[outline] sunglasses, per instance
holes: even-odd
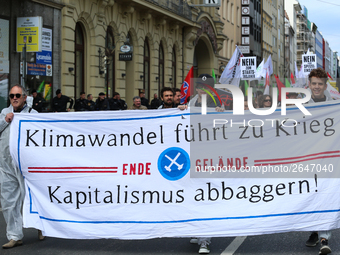
[[[265,102],[271,102],[273,100],[267,99],[265,100],[263,101]]]
[[[19,99],[19,98],[23,95],[18,93],[16,94],[9,94],[9,97],[12,99],[15,97]]]

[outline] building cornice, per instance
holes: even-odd
[[[61,9],[66,5],[58,3],[52,1],[46,0],[30,0],[33,2],[48,6],[54,8],[59,9]]]
[[[184,17],[181,15],[177,14],[174,12],[166,9],[159,5],[157,5],[157,2],[153,3],[148,1],[132,0],[126,0],[122,1],[120,0],[116,0],[116,2],[124,3],[124,5],[138,6],[139,8],[143,7],[148,10],[148,13],[153,14],[157,16],[161,16],[166,19],[169,20],[175,20],[178,22],[182,23],[182,24],[191,26],[195,23],[194,21]]]

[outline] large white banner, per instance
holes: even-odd
[[[26,194],[24,205],[24,226],[42,229],[45,236],[77,239],[82,238],[102,238],[141,239],[162,237],[221,236],[253,235],[293,231],[329,230],[340,227],[340,187],[339,171],[340,149],[339,140],[340,120],[339,102],[313,104],[306,106],[313,116],[305,116],[295,107],[290,107],[286,116],[281,116],[279,110],[269,116],[256,116],[247,111],[243,116],[234,116],[231,112],[221,113],[211,112],[201,117],[200,112],[171,110],[42,114],[16,114],[11,125],[11,152],[25,178]]]

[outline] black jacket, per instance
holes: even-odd
[[[87,100],[87,107],[88,111],[94,111],[95,109],[95,102],[91,100]]]
[[[39,113],[43,111],[43,108],[45,101],[46,103],[45,99],[42,98],[38,96],[36,96],[33,101],[33,105],[32,108],[38,112],[39,112]]]
[[[159,99],[158,98],[154,98],[151,102],[150,107],[150,109],[158,109],[159,107],[162,103],[163,102]]]
[[[110,110],[109,102],[107,98],[106,98],[103,100],[102,101],[98,98],[96,101],[95,106],[95,110],[98,111],[106,110]]]
[[[86,99],[82,99],[80,98],[76,100],[75,103],[74,107],[75,111],[88,111],[87,102],[87,100]]]
[[[110,106],[110,110],[125,110],[127,109],[127,105],[125,101],[121,99],[120,100],[111,98],[109,102]]]
[[[141,105],[143,105],[147,107],[148,109],[149,107],[149,100],[144,97],[142,98],[141,99]]]
[[[70,104],[69,108],[72,108],[73,104],[73,99],[63,95],[59,98],[57,96],[53,98],[52,107],[52,111],[57,112],[67,112],[67,103],[71,103]]]

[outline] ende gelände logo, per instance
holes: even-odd
[[[170,147],[162,152],[159,157],[158,160],[158,169],[161,175],[166,179],[171,181],[175,181],[180,179],[186,175],[190,168],[190,158],[187,152],[181,148],[175,147]]]

